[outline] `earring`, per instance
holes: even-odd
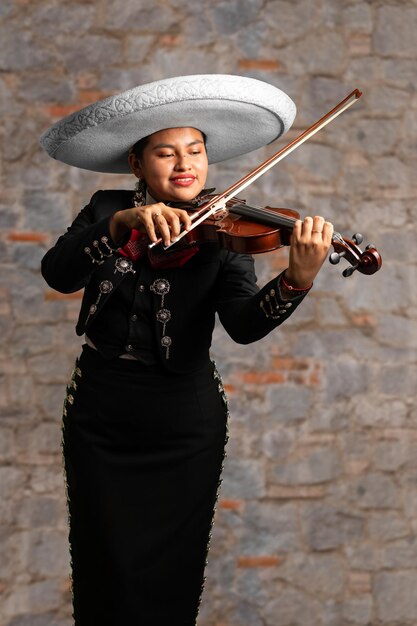
[[[139,178],[135,186],[135,190],[133,198],[133,202],[136,207],[146,205],[146,193],[147,187],[146,182],[143,178]]]

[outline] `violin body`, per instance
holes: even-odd
[[[236,253],[255,254],[269,252],[290,244],[290,238],[292,229],[258,222],[233,212],[233,205],[228,209],[207,219],[189,233],[185,238],[189,245],[205,242],[217,242],[220,247]],[[299,219],[299,214],[291,209],[265,207],[270,211],[275,213],[279,216],[287,216],[293,219]]]

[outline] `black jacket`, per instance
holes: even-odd
[[[276,277],[261,289],[257,287],[252,256],[229,252],[213,244],[203,244],[196,255],[181,268],[155,270],[145,263],[141,269],[141,280],[149,291],[153,301],[154,315],[154,331],[156,335],[160,359],[166,369],[176,372],[187,372],[203,364],[208,358],[216,312],[229,335],[238,343],[246,344],[262,338],[288,318],[303,299],[303,295],[288,301],[282,299]],[[98,315],[106,315],[106,303],[129,272],[135,271],[135,264],[118,253],[109,231],[110,216],[117,211],[132,207],[132,191],[97,191],[89,203],[79,214],[67,231],[46,254],[42,261],[42,273],[49,286],[63,293],[70,293],[85,288],[80,314],[76,329],[78,335],[85,333]]]

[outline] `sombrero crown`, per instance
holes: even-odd
[[[195,127],[206,134],[208,159],[212,164],[252,151],[272,142],[288,130],[294,119],[296,111],[295,104],[283,91],[265,82],[250,78],[231,75],[194,75],[164,79],[140,86],[90,105],[56,123],[43,134],[40,140],[42,146],[50,156],[65,163],[81,168],[100,172],[125,173],[130,172],[127,160],[128,151],[138,140],[162,129],[178,127]]]

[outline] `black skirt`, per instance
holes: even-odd
[[[94,350],[85,346],[68,385],[64,411],[63,446],[70,521],[74,616],[76,626],[194,626],[201,597],[210,533],[227,438],[227,406],[221,381],[212,362],[192,374],[175,375],[154,367],[150,369],[136,361],[120,359],[105,360]]]

